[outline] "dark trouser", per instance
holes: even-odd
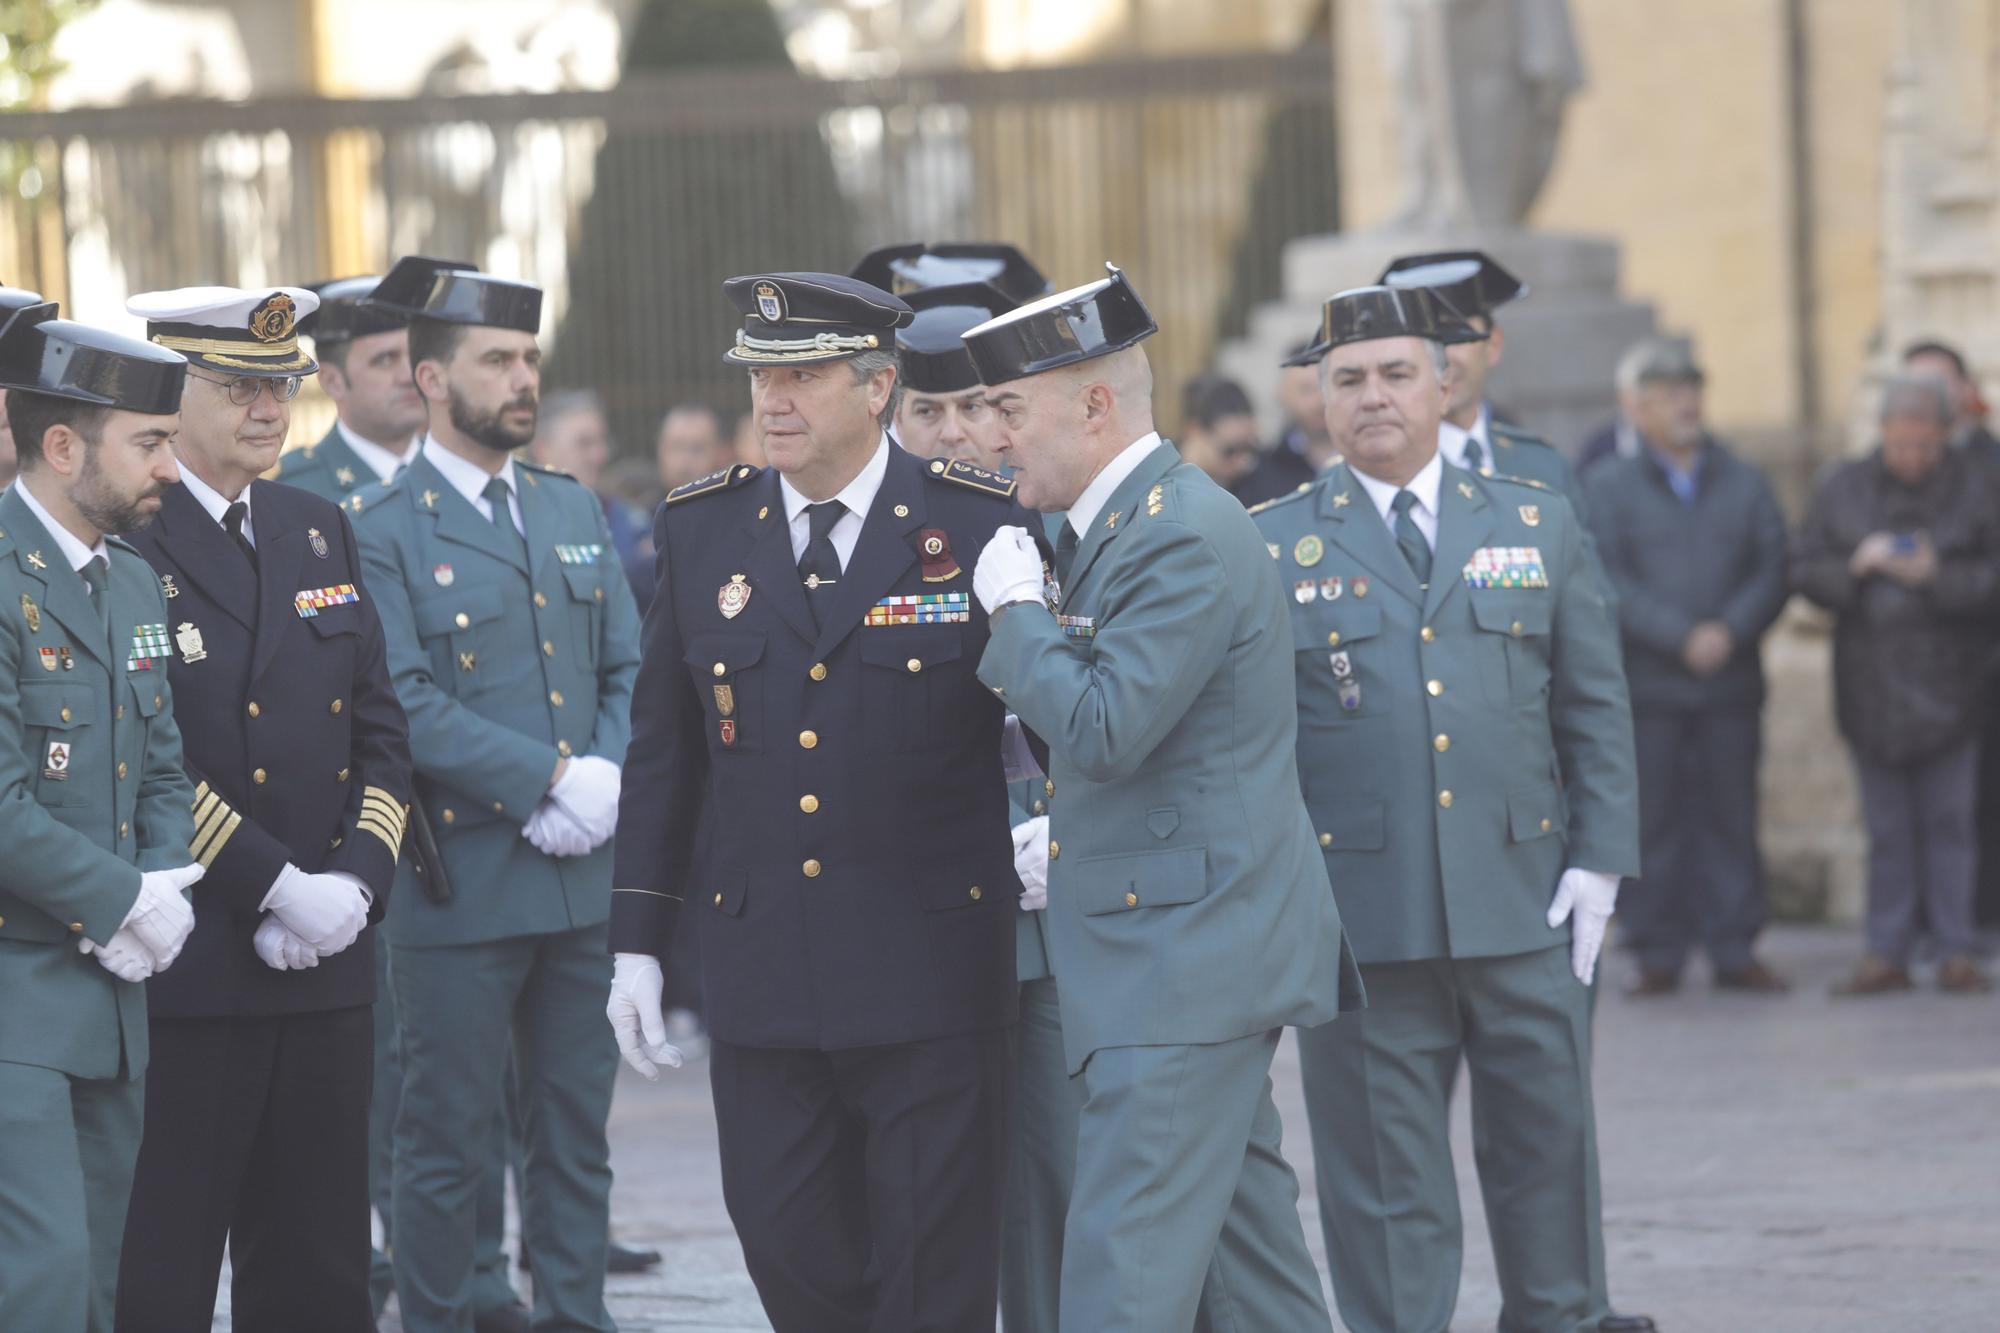
[[[151,1019],[151,1062],[145,1083],[146,1125],[128,1212],[117,1303],[119,1333],[206,1329],[210,1323],[226,1239],[233,1265],[232,1316],[237,1328],[369,1333],[374,1327],[368,1284],[367,1133],[372,1064],[372,1007],[357,1006],[329,1011],[265,1017]]]
[[[1978,786],[1977,826],[1980,831],[1979,866],[1975,919],[1982,924],[2000,925],[2000,707],[1988,707],[1981,744],[1982,753]],[[1986,687],[1989,699],[2000,699],[2000,673],[1989,677]]]
[[[743,1247],[746,1263],[776,1333],[960,1333],[993,1328],[997,1309],[998,1263],[1016,1034],[1009,1028],[900,1044],[833,1051],[755,1048],[714,1040],[710,1058],[725,1202]]]
[[[1870,950],[1894,965],[1907,965],[1916,935],[1919,903],[1944,957],[1972,954],[1972,899],[1976,876],[1977,832],[1974,817],[1979,748],[1976,737],[1921,761],[1904,765],[1882,765],[1856,754],[1863,809],[1869,836],[1869,868],[1867,933]]]
[[[1702,942],[1718,972],[1737,971],[1751,962],[1753,941],[1766,920],[1766,907],[1757,837],[1757,783],[1761,739],[1759,710],[1744,708],[1695,712],[1637,711],[1634,718],[1640,794],[1643,879],[1628,883],[1618,902],[1622,938],[1645,966],[1678,974],[1693,943]]]

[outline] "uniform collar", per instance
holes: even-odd
[[[1163,441],[1157,431],[1152,431],[1125,447],[1090,482],[1068,510],[1067,521],[1080,537],[1088,533],[1098,514],[1122,482],[1133,473]]]
[[[359,459],[382,481],[390,480],[399,468],[413,460],[419,442],[415,440],[406,445],[400,453],[366,439],[336,419],[335,428],[340,438]]]
[[[477,510],[477,501],[485,498],[485,488],[496,476],[505,483],[510,493],[518,494],[515,464],[511,456],[507,457],[498,473],[493,474],[448,449],[427,433],[420,448],[423,457],[429,461],[452,488]]]
[[[1490,405],[1482,401],[1473,426],[1468,431],[1447,420],[1441,420],[1439,435],[1440,452],[1455,466],[1466,468],[1465,455],[1467,439],[1477,440],[1483,452],[1485,464],[1490,467],[1493,462],[1493,450]]]
[[[847,512],[864,521],[887,471],[889,458],[889,438],[885,432],[879,439],[877,449],[857,475],[839,492],[832,499],[841,503]],[[780,490],[788,524],[795,519],[812,501],[794,488],[788,479],[780,473]]]
[[[1408,489],[1415,495],[1419,504],[1433,516],[1438,514],[1444,460],[1439,453],[1434,453],[1432,457],[1406,487],[1401,488],[1378,480],[1350,466],[1350,472],[1362,486],[1385,523],[1393,523],[1393,500],[1400,489]]]
[[[197,501],[215,523],[222,524],[227,510],[233,502],[224,497],[199,477],[184,462],[180,464],[181,483],[187,494]],[[251,518],[249,512],[251,487],[246,485],[238,500],[245,505],[246,511],[243,527],[247,535],[251,531]]]
[[[94,558],[103,557],[108,561],[108,547],[101,536],[95,547],[87,547],[72,533],[51,516],[35,497],[26,475],[17,477],[12,489],[19,493],[23,502],[54,540],[72,569],[79,572]]]

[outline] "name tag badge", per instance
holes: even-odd
[[[47,781],[63,781],[67,780],[71,754],[70,742],[50,741],[47,747],[43,777]]]

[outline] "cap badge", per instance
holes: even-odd
[[[296,322],[296,303],[290,295],[281,291],[272,294],[253,309],[248,319],[248,332],[260,342],[271,343],[280,342],[292,336]]]
[[[759,316],[768,323],[780,323],[785,320],[787,311],[783,293],[775,284],[767,281],[759,281],[754,288],[754,295]]]

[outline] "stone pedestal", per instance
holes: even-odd
[[[1304,238],[1289,243],[1284,254],[1285,300],[1260,306],[1251,315],[1246,336],[1218,348],[1218,369],[1240,382],[1256,402],[1267,431],[1274,434],[1279,422],[1274,395],[1278,364],[1289,349],[1317,328],[1322,300],[1338,291],[1372,283],[1391,260],[1407,253],[1453,249],[1486,250],[1530,285],[1529,295],[1501,310],[1507,351],[1490,384],[1490,395],[1517,422],[1568,451],[1609,418],[1615,406],[1614,368],[1625,348],[1655,330],[1653,308],[1620,297],[1618,246],[1605,238],[1511,228],[1454,235],[1428,235],[1375,231]]]

